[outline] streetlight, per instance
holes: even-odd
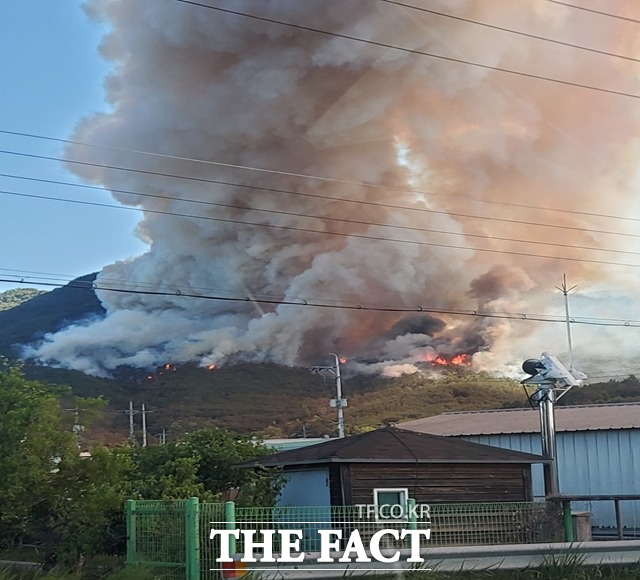
[[[330,408],[336,408],[338,420],[338,438],[344,438],[344,414],[343,409],[349,405],[346,399],[342,398],[342,387],[340,371],[340,359],[336,353],[328,353],[335,358],[335,364],[330,366],[314,366],[310,368],[311,372],[321,374],[324,372],[329,372],[335,377],[336,385],[336,398],[330,400]]]
[[[587,376],[583,373],[574,369],[568,369],[553,355],[547,352],[543,352],[540,359],[527,359],[522,365],[523,371],[531,376],[520,382],[524,385],[533,385],[537,387],[535,392],[528,397],[532,406],[538,405],[541,431],[542,451],[542,456],[551,461],[544,465],[545,493],[552,496],[559,494],[555,418],[555,403],[573,387],[580,385]]]

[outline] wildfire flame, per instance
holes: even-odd
[[[471,356],[467,354],[463,353],[458,354],[452,357],[447,357],[443,355],[436,355],[433,353],[426,353],[425,360],[435,366],[471,366]]]
[[[460,366],[470,366],[471,364],[471,357],[467,354],[459,354],[455,356],[450,360],[450,364]]]
[[[208,371],[212,371],[216,369],[217,367],[217,365],[213,363],[208,365],[207,364],[206,368]]]

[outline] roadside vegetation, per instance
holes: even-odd
[[[47,570],[60,566],[76,567],[100,555],[123,556],[125,549],[126,532],[123,506],[126,499],[168,500],[195,497],[208,502],[224,501],[231,489],[238,505],[272,505],[275,498],[277,481],[266,475],[233,467],[236,463],[268,453],[268,449],[249,438],[216,428],[197,430],[165,445],[143,447],[126,444],[110,448],[94,446],[89,456],[82,456],[78,446],[81,437],[80,424],[89,425],[101,412],[105,402],[95,398],[70,398],[68,389],[26,380],[18,367],[0,363],[0,530],[0,559],[30,560],[26,546],[37,546],[37,560]]]

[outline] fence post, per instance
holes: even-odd
[[[416,530],[417,528],[416,500],[413,498],[408,498],[407,502],[408,518],[408,528],[411,530]]]
[[[185,500],[185,548],[186,580],[199,580],[200,574],[200,548],[199,544],[200,540],[199,527],[199,500],[196,496]]]
[[[574,540],[573,522],[571,510],[571,502],[569,501],[562,502],[563,516],[563,520],[565,536],[565,542],[573,542]]]
[[[227,501],[224,505],[225,529],[230,530],[236,529],[235,504],[233,501]],[[234,536],[230,536],[229,541],[229,550],[230,554],[236,554],[236,540]]]
[[[137,563],[137,554],[136,537],[137,533],[136,528],[136,513],[135,506],[137,501],[130,499],[125,501],[126,519],[126,531],[127,535],[126,544],[126,564],[131,565]]]

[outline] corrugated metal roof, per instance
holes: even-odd
[[[475,411],[453,412],[396,424],[399,428],[445,436],[451,436],[540,432],[540,427],[538,410],[527,408],[525,409],[504,409]],[[556,432],[566,432],[596,430],[610,430],[640,428],[640,403],[629,403],[571,406],[555,406]]]
[[[363,462],[384,463],[537,463],[546,461],[541,456],[517,451],[508,450],[461,440],[456,440],[394,427],[389,427],[340,439],[336,439],[303,448],[284,451],[239,464],[240,467],[303,465],[340,462],[345,463]]]

